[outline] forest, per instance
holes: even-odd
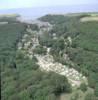
[[[93,21],[81,22],[80,19],[87,16],[89,16],[91,15],[87,13],[87,14],[78,15],[78,13],[76,16],[72,16],[54,15],[47,15],[43,17],[39,18],[39,20],[49,22],[52,24],[53,24],[53,28],[50,32],[50,38],[55,33],[57,37],[59,37],[56,41],[52,41],[51,46],[52,44],[52,49],[51,53],[52,53],[56,61],[58,61],[64,64],[68,63],[69,64],[68,62],[64,61],[63,60],[62,54],[57,53],[61,51],[63,52],[61,53],[65,52],[69,55],[70,59],[74,64],[75,62],[75,66],[71,66],[70,64],[70,67],[74,67],[76,69],[80,72],[81,72],[85,75],[86,75],[88,79],[88,83],[89,87],[93,88],[94,90],[95,95],[98,96],[98,44],[98,23],[97,21]],[[64,40],[69,41],[66,39],[70,36],[72,39],[72,44],[70,44],[64,45]],[[48,40],[44,41],[48,44],[45,44],[43,45],[49,46],[48,43]],[[86,96],[86,100],[96,100],[95,98],[91,99],[87,99],[87,97]],[[45,39],[47,37],[46,35]],[[66,50],[63,49],[66,48]],[[55,42],[58,41],[60,42]],[[48,36],[49,38],[49,35]]]
[[[4,20],[11,22],[10,23],[2,25],[1,23],[0,28],[0,60],[1,78],[1,100],[56,100],[56,96],[63,92],[68,93],[72,92],[71,87],[66,77],[62,76],[59,75],[53,72],[48,72],[50,73],[42,72],[40,69],[39,71],[39,66],[36,64],[37,60],[34,56],[32,59],[27,58],[24,53],[18,50],[17,49],[17,43],[21,41],[22,37],[26,32],[26,27],[28,26],[24,23],[20,23],[17,21],[10,21],[11,19],[9,18]],[[37,47],[35,52],[36,52],[40,53],[38,48]],[[34,24],[33,28],[32,26],[31,28],[36,29]],[[1,20],[0,20],[1,22],[3,21]],[[42,50],[41,52],[43,52]]]
[[[14,18],[2,18],[1,17],[0,22],[9,22],[6,24],[0,24],[0,60],[1,82],[1,100],[58,100],[57,97],[61,95],[60,94],[64,93],[66,94],[70,94],[74,92],[74,90],[68,80],[67,77],[51,71],[49,72],[42,71],[41,72],[40,67],[37,63],[38,61],[34,55],[31,59],[25,55],[25,53],[20,50],[16,49],[18,48],[17,46],[19,42],[22,42],[22,38],[25,34],[29,34],[26,30],[29,24],[25,23],[21,23]],[[71,68],[73,68],[77,70],[85,76],[87,77],[88,81],[88,85],[85,84],[81,84],[79,88],[75,89],[75,91],[82,91],[85,95],[85,91],[89,91],[89,89],[93,91],[94,92],[87,92],[83,99],[81,99],[77,93],[73,94],[75,95],[69,100],[98,100],[98,21],[89,21],[81,22],[80,19],[91,15],[87,13],[88,14],[80,14],[75,16],[69,15],[63,16],[65,15],[47,15],[37,19],[44,22],[48,22],[52,25],[52,29],[44,31],[43,30],[43,34],[39,35],[38,36],[40,46],[38,46],[34,49],[34,53],[36,54],[45,55],[47,50],[43,47],[51,48],[50,53],[53,57],[55,61],[55,62],[59,62],[63,64],[63,65],[67,65]],[[38,25],[31,25],[30,23],[30,28],[38,33],[41,30],[36,26]],[[68,59],[66,61],[63,57],[65,53],[68,55]]]

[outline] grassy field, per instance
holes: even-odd
[[[81,22],[85,22],[92,21],[98,21],[98,17],[92,16],[90,17],[85,17],[80,19]]]
[[[0,14],[0,18],[5,17],[17,17],[19,15],[17,14]]]
[[[80,19],[81,22],[93,22],[96,21],[94,22],[98,21],[98,13],[88,13],[88,15],[81,18]]]

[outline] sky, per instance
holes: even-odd
[[[88,4],[89,5],[94,4],[98,4],[98,0],[0,0],[0,9],[6,9],[19,8],[23,8],[38,7],[43,7],[56,6],[60,6],[58,5],[63,6],[61,5],[65,6],[72,5],[77,5]]]

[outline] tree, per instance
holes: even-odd
[[[90,87],[93,88],[95,88],[96,81],[96,77],[97,77],[95,73],[90,72],[90,74],[88,78],[88,82]]]
[[[52,94],[48,95],[46,100],[56,100],[56,98],[55,94]]]
[[[38,46],[34,49],[34,53],[41,54],[46,54],[47,50],[47,49],[40,45]]]
[[[72,92],[72,89],[69,83],[68,82],[67,78],[65,76],[61,76],[57,74],[52,74],[51,78],[51,82],[50,80],[52,87],[53,85],[53,94],[54,92],[57,96],[58,95],[64,92],[68,93]]]
[[[97,96],[98,98],[98,83],[96,83],[94,92],[95,96]]]
[[[34,24],[30,24],[30,27],[32,30],[39,31],[39,29],[38,25]]]
[[[71,98],[71,100],[78,100],[79,98],[79,93],[75,93]]]
[[[91,93],[87,93],[84,100],[96,100],[95,96],[93,96],[95,95]]]
[[[87,91],[87,85],[85,83],[81,83],[80,88],[83,92]]]
[[[58,50],[59,50],[59,51],[64,49],[65,45],[64,43],[64,39],[60,38],[61,39],[57,39],[54,44],[53,47],[53,49]]]
[[[23,91],[19,93],[19,100],[32,100],[30,97],[30,95],[28,91],[26,90],[21,90]]]

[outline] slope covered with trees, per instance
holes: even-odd
[[[56,96],[64,92],[66,93],[70,93],[71,91],[71,87],[66,77],[58,75],[58,74],[52,72],[48,73],[44,72],[40,70],[38,65],[37,64],[37,60],[34,56],[32,59],[29,59],[26,55],[25,57],[25,53],[20,51],[21,50],[17,50],[17,45],[21,40],[23,36],[26,32],[27,35],[26,29],[27,25],[22,23],[10,21],[10,23],[4,24],[0,24],[0,62],[1,80],[1,100],[56,100]],[[40,47],[41,48],[36,48],[36,52],[37,52],[41,53],[38,51],[42,48]],[[42,50],[41,52],[45,51],[46,50]],[[4,22],[4,19],[3,20]],[[33,29],[33,26],[32,27]],[[35,30],[35,27],[34,28]]]
[[[57,97],[62,93],[68,94],[69,95],[72,91],[72,96],[70,95],[71,100],[98,100],[98,22],[96,21],[91,21],[81,22],[81,18],[92,16],[89,14],[76,14],[75,16],[73,15],[47,15],[40,18],[38,19],[45,22],[49,22],[52,26],[51,30],[47,30],[43,31],[43,33],[38,35],[38,38],[40,46],[38,46],[34,49],[34,53],[36,54],[40,54],[45,55],[47,52],[46,48],[51,48],[50,53],[53,57],[55,61],[61,63],[77,70],[81,73],[88,78],[88,87],[86,84],[82,83],[78,89],[74,91],[66,77],[53,72],[49,72],[41,71],[39,67],[41,67],[36,63],[38,62],[35,56],[32,57],[32,59],[26,56],[24,49],[20,50],[16,49],[18,48],[18,43],[22,41],[22,37],[27,33],[30,37],[30,33],[33,30],[39,33],[40,33],[40,30],[36,24],[32,25],[32,24],[29,25],[31,29],[29,30],[30,32],[27,31],[28,24],[21,23],[14,18],[8,18],[8,17],[0,19],[0,22],[9,22],[7,23],[0,23],[0,60],[1,82],[1,99],[4,100],[57,100]],[[84,99],[81,99],[81,93]],[[32,42],[31,45],[29,46],[32,46]],[[92,92],[89,91],[92,90]]]
[[[62,50],[58,50],[60,41],[57,45],[58,47],[54,48],[56,42],[52,42],[52,53],[56,59],[56,60],[61,62],[62,60],[62,56],[65,51],[68,55],[70,59],[74,64],[74,65],[71,64],[70,66],[75,68],[76,69],[81,72],[88,77],[88,81],[89,87],[91,87],[93,88],[95,92],[95,96],[97,96],[97,91],[96,93],[98,82],[98,21],[89,21],[81,22],[81,20],[80,19],[85,17],[87,16],[91,16],[92,15],[88,14],[79,15],[78,14],[74,16],[62,15],[47,15],[40,18],[41,21],[51,22],[49,23],[53,24],[53,28],[49,33],[51,37],[53,37],[55,33],[55,35],[58,41],[60,38],[62,39],[66,42],[63,46]],[[68,44],[68,41],[67,43],[69,36],[72,40],[72,44]],[[69,63],[65,61],[61,63],[65,64],[63,63]],[[63,51],[61,56],[60,51]],[[64,49],[65,48],[67,49]]]

